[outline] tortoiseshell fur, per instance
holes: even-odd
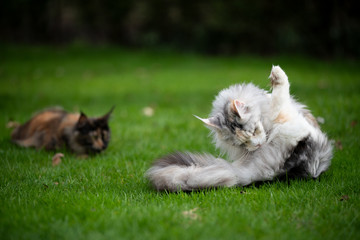
[[[89,118],[83,113],[69,113],[60,108],[45,109],[33,116],[30,120],[14,129],[11,135],[12,141],[22,147],[33,147],[37,149],[56,150],[65,147],[78,154],[90,154],[99,153],[107,148],[110,140],[110,129],[108,123],[109,118],[113,109],[103,116],[96,118]]]

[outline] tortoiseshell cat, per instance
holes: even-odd
[[[106,149],[110,140],[110,129],[108,123],[109,118],[113,110],[113,108],[107,113],[104,116],[96,118],[89,118],[83,113],[69,113],[60,108],[53,108],[44,110],[38,113],[25,123],[15,128],[11,134],[11,138],[13,142],[23,147],[34,147],[38,149],[55,150],[65,146],[77,154],[82,155],[98,153]]]

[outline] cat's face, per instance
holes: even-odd
[[[260,121],[257,113],[258,111],[249,107],[245,103],[238,100],[234,100],[226,103],[223,108],[222,111],[217,113],[213,116],[207,119],[198,118],[203,121],[206,125],[216,132],[217,136],[227,143],[231,145],[238,146],[245,146],[250,152],[255,150],[254,146],[250,146],[244,139],[244,132],[250,133],[254,136],[258,135],[257,123]]]
[[[101,152],[107,148],[110,140],[110,129],[108,124],[108,120],[110,116],[111,111],[102,117],[96,118],[88,118],[85,114],[81,113],[80,117],[76,125],[75,130],[77,133],[75,140],[83,149],[86,154],[93,154]]]

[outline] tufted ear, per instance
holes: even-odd
[[[88,121],[88,119],[86,115],[82,112],[81,111],[80,116],[77,122],[76,127],[78,128],[85,127],[83,126],[87,125]]]
[[[244,117],[244,115],[248,114],[249,110],[247,106],[246,107],[245,103],[240,101],[236,99],[237,100],[233,100],[232,105],[233,109],[236,110],[237,114],[239,115],[240,119]]]
[[[221,129],[221,125],[218,118],[217,117],[213,117],[205,119],[199,117],[195,115],[193,116],[197,118],[200,120],[208,126],[212,128],[219,129]]]
[[[107,113],[103,116],[100,118],[106,121],[107,122],[111,115],[115,107],[116,106],[113,106],[108,113]]]

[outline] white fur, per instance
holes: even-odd
[[[305,113],[309,113],[304,106],[292,99],[290,95],[288,78],[283,70],[278,66],[273,66],[270,76],[273,89],[271,95],[251,84],[236,85],[221,91],[213,102],[213,108],[209,119],[222,119],[219,115],[229,101],[237,100],[249,104],[256,130],[254,133],[245,129],[241,130],[235,137],[226,127],[221,128],[221,121],[216,127],[206,119],[200,119],[211,128],[216,147],[228,156],[230,163],[224,160],[207,155],[189,154],[179,157],[185,160],[192,158],[187,165],[177,165],[176,163],[165,166],[156,164],[148,170],[147,176],[156,188],[160,190],[164,189],[172,191],[197,189],[218,186],[224,186],[247,185],[255,181],[271,180],[275,177],[286,173],[287,161],[301,140],[308,138],[313,142],[309,150],[302,155],[302,161],[306,161],[305,169],[310,176],[317,177],[329,167],[332,154],[332,147],[324,133],[306,118]]]

